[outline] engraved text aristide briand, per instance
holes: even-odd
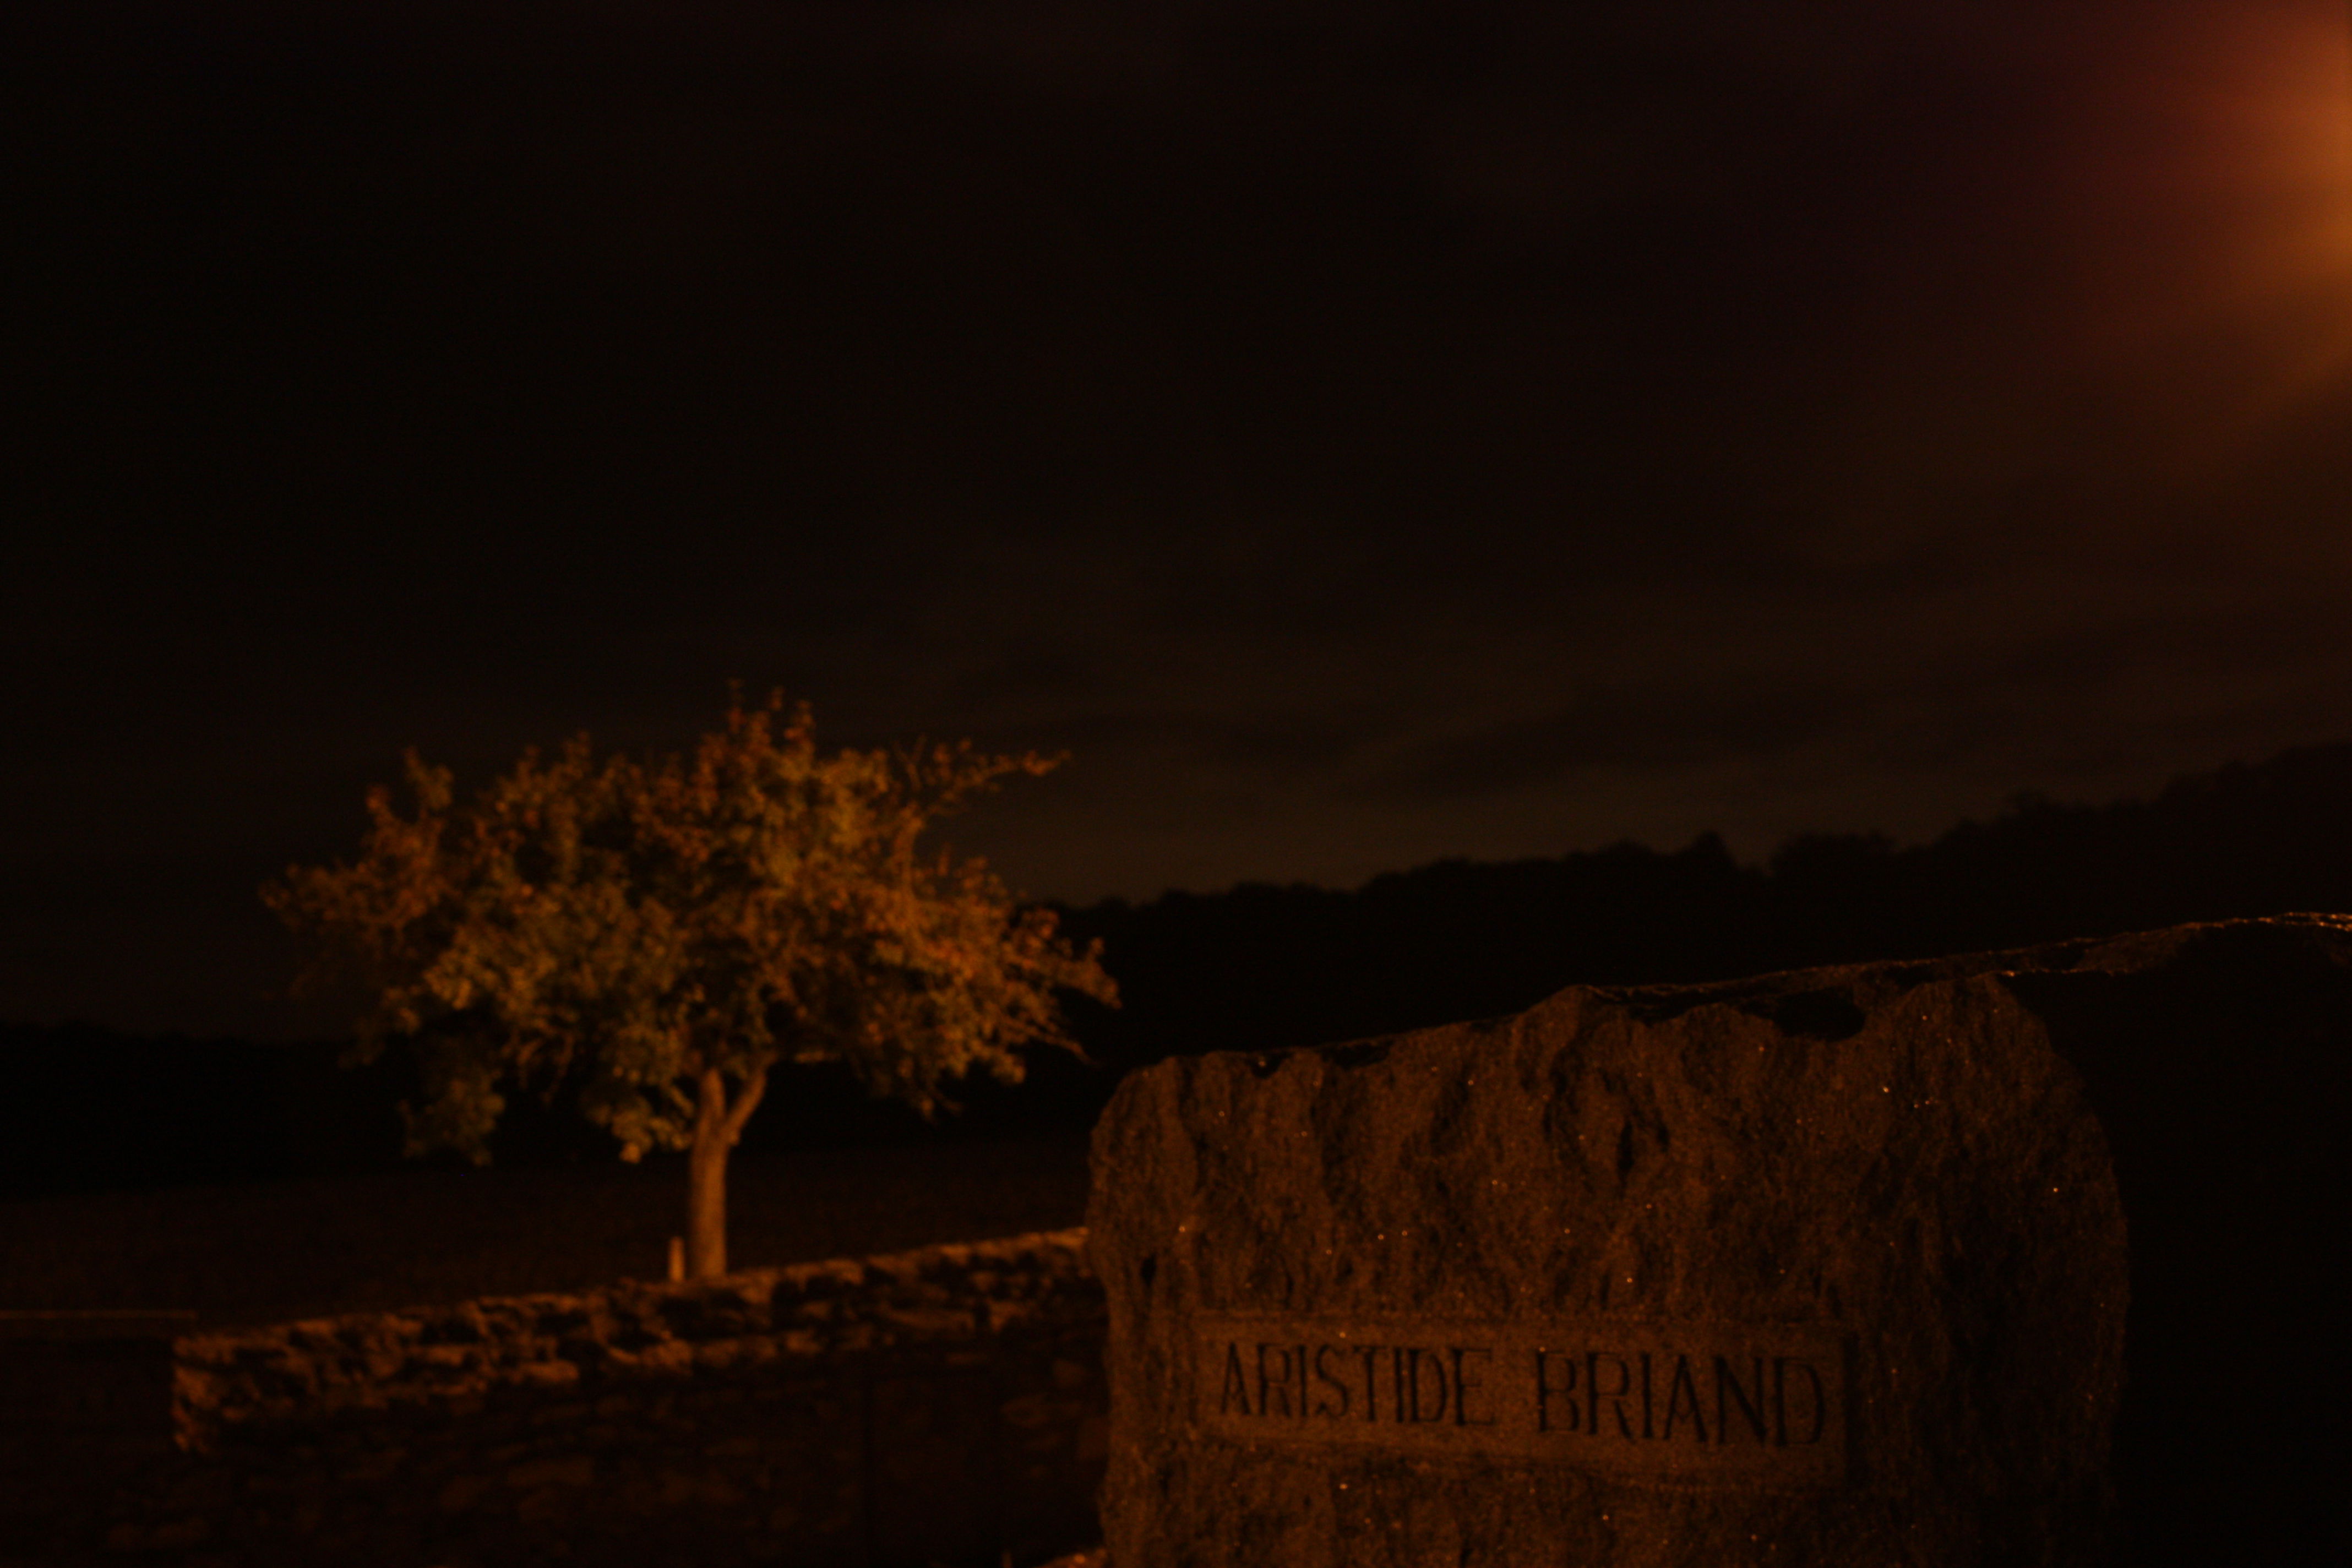
[[[1194,1321],[1196,1412],[1205,1431],[1249,1444],[1363,1446],[1421,1457],[1506,1458],[1696,1484],[1834,1487],[1846,1480],[1848,1443],[1843,1335],[1820,1325],[1738,1325],[1664,1322],[1506,1323],[1423,1320],[1351,1320],[1205,1315]]]

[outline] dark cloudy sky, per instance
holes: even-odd
[[[316,1026],[265,998],[287,962],[250,890],[263,874],[355,842],[361,792],[412,744],[479,779],[533,740],[676,745],[717,717],[730,679],[812,699],[825,738],[866,744],[924,732],[1073,751],[1073,763],[964,826],[1026,891],[1079,900],[1260,879],[1347,883],[1446,855],[1505,858],[1721,830],[1748,856],[1802,829],[1927,836],[2026,789],[2091,800],[2352,731],[2352,20],[2340,0],[1612,0],[1591,5],[1276,0],[588,0],[70,6],[5,39],[5,572],[0,572],[0,1017],[277,1034]]]

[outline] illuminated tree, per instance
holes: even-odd
[[[871,1089],[935,1115],[950,1079],[978,1071],[1017,1083],[1025,1045],[1076,1048],[1056,998],[1066,989],[1116,1005],[1116,989],[1096,957],[1059,938],[1051,910],[1020,907],[984,863],[918,844],[930,822],[1011,774],[1042,774],[1060,759],[982,754],[967,743],[819,755],[805,705],[789,713],[776,696],[760,710],[731,704],[724,724],[681,757],[597,759],[583,734],[545,761],[533,750],[467,805],[455,805],[450,773],[405,756],[406,815],[383,787],[370,791],[363,851],[349,864],[295,868],[263,889],[264,900],[316,950],[310,978],[357,966],[371,996],[352,1057],[368,1061],[396,1041],[417,1050],[424,1094],[403,1109],[411,1154],[452,1148],[480,1163],[512,1089],[574,1082],[584,1114],[614,1134],[625,1161],[656,1148],[688,1152],[688,1271],[697,1279],[725,1273],[725,1162],[780,1063],[845,1062]]]

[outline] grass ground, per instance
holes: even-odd
[[[662,1279],[669,1237],[683,1229],[684,1164],[674,1158],[634,1167],[615,1163],[514,1170],[420,1168],[372,1175],[0,1202],[0,1310],[110,1309],[194,1310],[205,1326],[251,1324],[515,1293],[574,1289],[626,1278]],[[1085,1142],[1077,1139],[738,1156],[730,1167],[730,1263],[744,1269],[1082,1224],[1087,1185]]]

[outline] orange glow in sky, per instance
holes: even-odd
[[[2111,98],[2084,110],[2093,126],[2081,163],[2064,174],[2060,217],[2080,247],[2089,350],[2205,434],[2190,456],[2232,446],[2352,369],[2352,8],[2336,0],[2276,0],[2262,5],[2179,6],[2154,22],[2134,68],[2112,79]]]

